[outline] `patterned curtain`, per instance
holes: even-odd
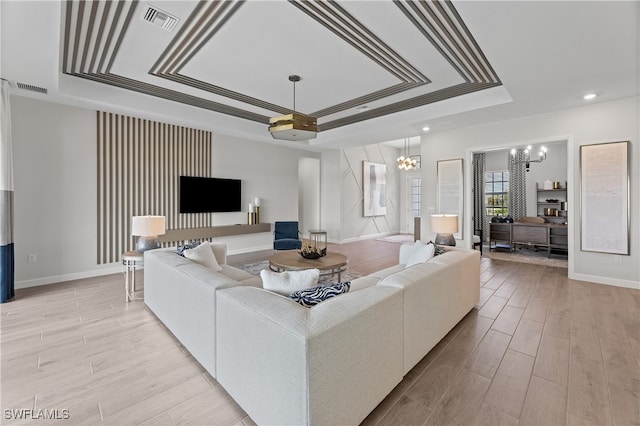
[[[527,216],[526,203],[526,168],[524,163],[525,157],[523,149],[518,149],[516,153],[515,157],[509,154],[509,203],[508,201],[509,214],[516,222],[519,218]]]
[[[13,221],[13,166],[12,151],[9,88],[9,83],[5,80],[1,80],[0,125],[0,303],[5,303],[14,297],[14,287],[15,283],[14,272],[15,265],[14,260]]]
[[[485,204],[484,189],[485,185],[484,181],[485,169],[485,153],[474,153],[473,158],[473,231],[481,230],[484,239],[488,234],[486,231],[485,210]]]

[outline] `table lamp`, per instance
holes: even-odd
[[[150,249],[160,248],[160,243],[157,236],[165,234],[165,216],[147,216],[132,216],[132,235],[140,237],[136,244],[136,250],[140,253]]]
[[[458,215],[448,214],[437,214],[435,215],[431,215],[431,230],[436,233],[435,243],[438,244],[450,246],[455,246],[456,244],[453,234],[458,231]]]

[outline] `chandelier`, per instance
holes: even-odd
[[[527,172],[529,171],[530,163],[540,163],[546,159],[547,155],[547,150],[544,146],[540,148],[537,159],[531,159],[531,154],[532,148],[530,145],[523,151],[524,159],[520,160],[516,160],[517,151],[514,147],[511,151],[511,156],[514,164],[520,164],[525,163],[525,168]]]
[[[402,170],[410,170],[416,168],[417,161],[411,158],[409,154],[409,139],[405,137],[404,142],[404,154],[397,158],[398,168]]]
[[[293,84],[293,109],[291,113],[286,115],[270,118],[269,123],[269,131],[274,139],[294,141],[300,141],[314,139],[317,134],[317,118],[299,113],[295,111],[295,83],[301,80],[300,76],[296,75],[290,75],[289,79]]]

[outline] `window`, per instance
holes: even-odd
[[[421,178],[412,178],[411,182],[412,190],[412,211],[414,217],[419,217],[421,214]]]
[[[506,216],[509,214],[508,209],[509,173],[507,170],[502,172],[489,172],[485,174],[485,185],[486,215],[492,217],[497,215]]]

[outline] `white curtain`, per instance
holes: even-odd
[[[11,131],[9,84],[6,80],[1,80],[0,129],[0,303],[6,302],[14,297],[15,274],[13,230],[13,165]]]

